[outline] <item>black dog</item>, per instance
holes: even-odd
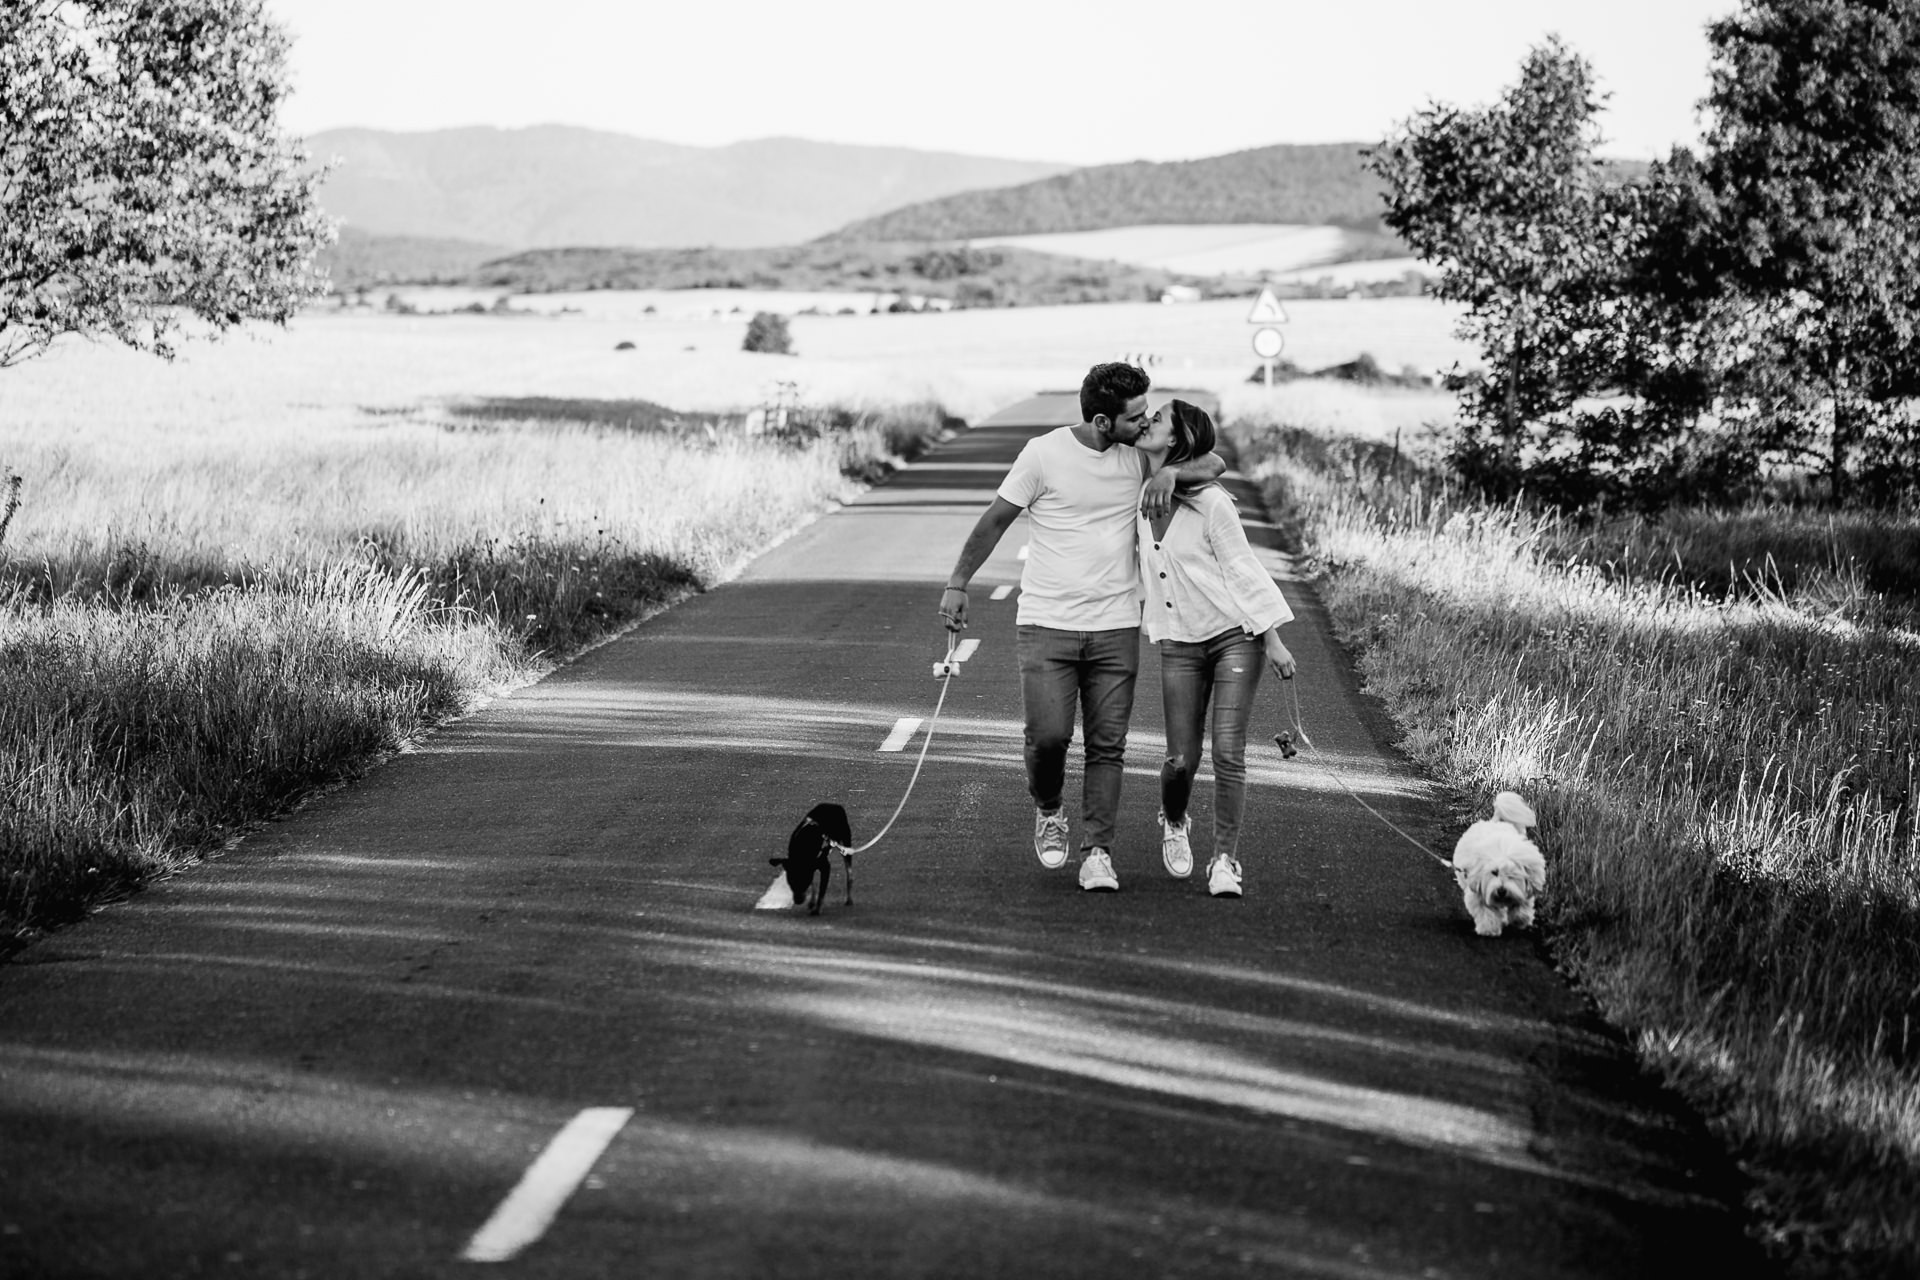
[[[838,847],[847,870],[846,905],[852,905],[851,847],[853,842],[845,809],[838,804],[824,803],[814,806],[790,835],[787,856],[771,858],[769,864],[783,868],[796,905],[805,897],[811,915],[819,913],[830,879],[832,852]]]

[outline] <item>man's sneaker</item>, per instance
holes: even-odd
[[[1067,863],[1069,852],[1069,825],[1063,809],[1051,814],[1036,810],[1034,833],[1034,849],[1042,865],[1050,869],[1059,869]]]
[[[1210,894],[1214,896],[1237,897],[1242,895],[1241,869],[1239,863],[1231,857],[1220,855],[1213,858],[1208,870],[1208,885]]]
[[[1178,824],[1169,823],[1162,812],[1159,819],[1163,834],[1162,843],[1163,862],[1169,874],[1176,878],[1184,879],[1190,876],[1193,868],[1193,860],[1189,837],[1191,814],[1186,815]]]
[[[1087,851],[1080,866],[1079,883],[1082,890],[1095,891],[1118,891],[1119,883],[1106,850],[1095,846]]]

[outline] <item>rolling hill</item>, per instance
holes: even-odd
[[[340,159],[320,189],[321,206],[358,232],[432,240],[461,240],[511,249],[572,245],[679,246],[769,246],[807,241],[856,219],[949,194],[1024,182],[1058,173],[1068,166],[894,148],[843,145],[770,137],[719,147],[682,146],[614,133],[558,125],[519,129],[477,127],[410,133],[348,128],[315,134],[306,140],[315,160]]]
[[[317,263],[326,270],[333,292],[348,293],[389,284],[463,284],[480,265],[513,252],[508,247],[462,240],[401,235],[375,235],[350,224],[341,227],[336,243],[321,250]]]
[[[1362,166],[1362,143],[1271,146],[1189,161],[1124,163],[1078,169],[1015,185],[959,193],[919,202],[839,228],[826,238],[835,240],[948,241],[987,237],[1087,231],[1138,225],[1255,223],[1336,226],[1362,232],[1380,232],[1380,182]]]

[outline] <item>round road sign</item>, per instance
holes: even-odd
[[[1284,348],[1284,338],[1280,330],[1270,327],[1264,327],[1257,330],[1252,337],[1253,349],[1260,358],[1270,360],[1278,356]]]

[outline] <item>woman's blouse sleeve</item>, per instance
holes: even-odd
[[[1222,490],[1213,491],[1205,505],[1207,539],[1220,573],[1220,580],[1229,599],[1216,602],[1237,619],[1249,634],[1260,635],[1276,626],[1292,620],[1294,616],[1279,589],[1250,547],[1232,499]]]

